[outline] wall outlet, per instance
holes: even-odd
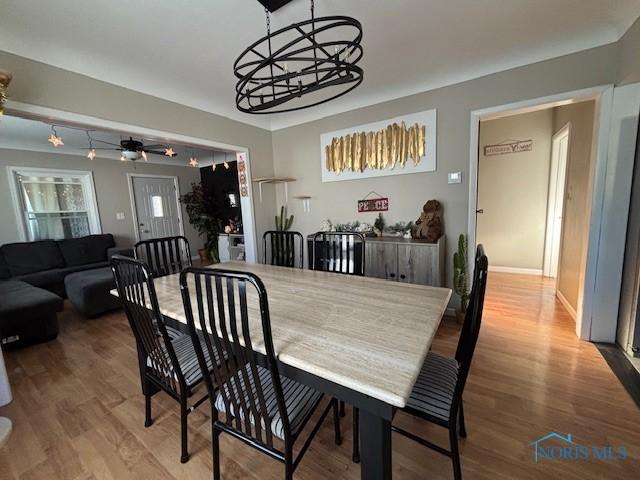
[[[462,183],[462,173],[460,172],[451,172],[449,173],[448,174],[448,184],[458,184]]]
[[[117,212],[116,215],[116,220],[124,220],[125,218],[125,213],[123,212]]]

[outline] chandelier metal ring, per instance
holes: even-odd
[[[331,16],[314,18],[312,9],[312,18],[271,32],[267,15],[267,34],[244,50],[234,64],[234,73],[238,79],[236,86],[236,104],[238,109],[246,113],[259,114],[282,113],[304,109],[324,103],[342,96],[356,88],[363,82],[364,70],[356,64],[363,58],[362,40],[363,34],[361,24],[355,18],[344,16]],[[314,99],[302,105],[286,106],[287,102],[332,87],[336,89],[326,97]],[[283,44],[274,49],[273,44]]]

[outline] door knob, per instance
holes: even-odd
[[[484,210],[482,209],[477,209],[476,212],[478,214],[483,214],[484,212]]]

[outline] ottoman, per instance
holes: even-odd
[[[94,317],[104,313],[121,307],[120,300],[109,293],[115,286],[115,282],[112,271],[110,267],[104,267],[104,268],[82,271],[67,275],[64,280],[66,293],[71,303],[84,315],[88,317]]]

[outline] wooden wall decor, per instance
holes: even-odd
[[[436,171],[436,124],[437,120],[436,109],[327,133],[321,135],[322,182],[329,182],[422,172]]]
[[[237,161],[238,178],[239,184],[240,193],[242,197],[248,197],[248,185],[246,167],[246,161],[244,153],[238,153],[236,157]]]
[[[484,156],[491,156],[507,154],[524,152],[532,150],[532,140],[526,140],[524,141],[518,141],[504,142],[499,144],[491,145],[486,145],[484,148]]]

